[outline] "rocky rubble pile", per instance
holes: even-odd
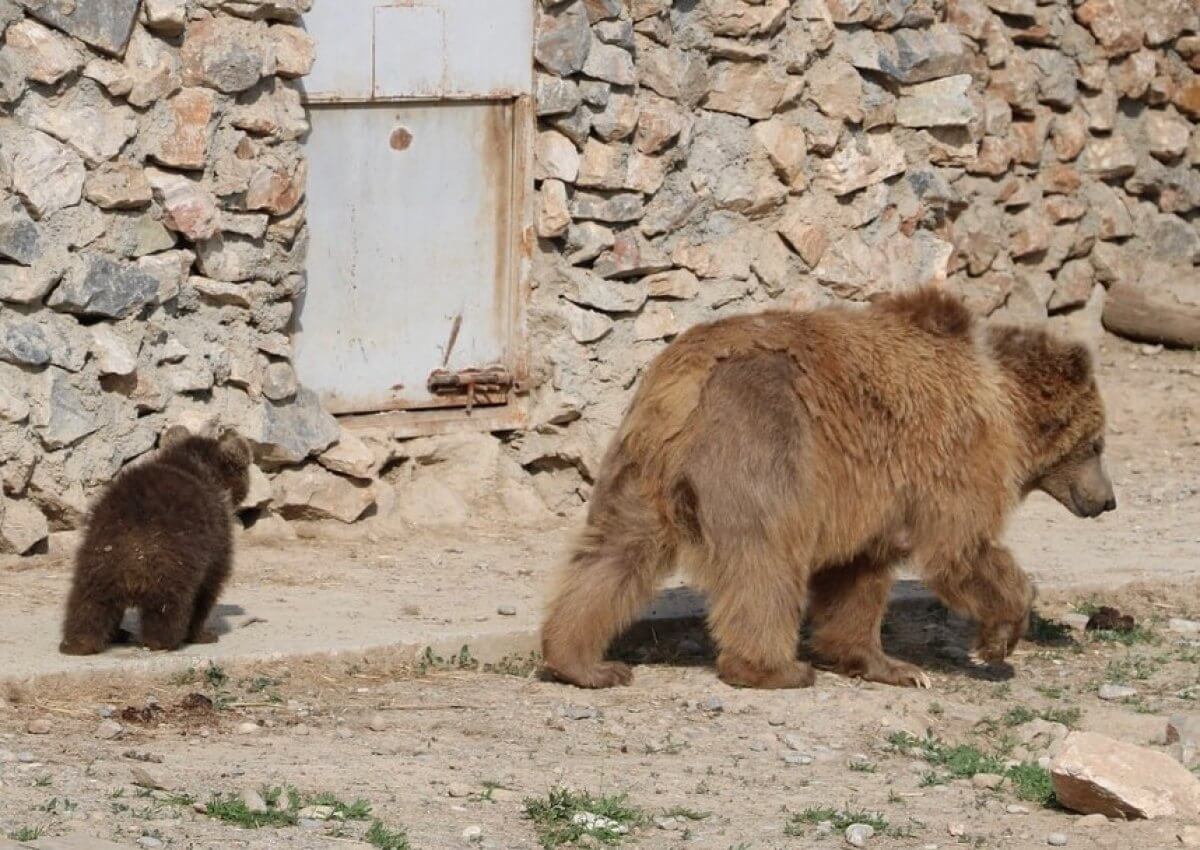
[[[542,0],[537,43],[537,231],[541,239],[535,347],[546,382],[535,423],[547,448],[574,431],[614,428],[639,371],[670,337],[696,321],[774,305],[788,307],[869,296],[930,281],[947,281],[980,311],[1020,321],[1046,320],[1097,331],[1105,286],[1116,280],[1188,279],[1200,295],[1200,237],[1194,221],[1200,202],[1200,9],[1190,0],[1088,0],[1082,3],[986,0],[708,0],[684,5],[662,0]],[[558,474],[585,492],[575,467],[558,465]]]

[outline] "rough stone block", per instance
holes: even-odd
[[[29,13],[35,17],[104,52],[115,55],[122,54],[131,35],[140,0],[88,0],[84,2],[63,2],[59,0],[22,0]]]
[[[159,286],[156,279],[133,266],[119,264],[102,255],[88,254],[74,259],[62,283],[51,295],[47,303],[55,309],[90,317],[122,318],[132,315],[156,299]]]

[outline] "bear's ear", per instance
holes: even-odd
[[[222,433],[218,441],[220,452],[237,466],[249,466],[253,459],[252,451],[249,443],[234,430],[230,429]]]
[[[1081,385],[1090,381],[1093,375],[1093,360],[1090,352],[1082,343],[1069,342],[1060,356],[1062,372],[1069,382],[1076,385]]]
[[[184,425],[173,425],[167,429],[161,434],[159,444],[161,448],[169,448],[182,443],[192,436],[189,431]]]

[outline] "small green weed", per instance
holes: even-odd
[[[333,809],[331,819],[340,821],[367,820],[372,808],[366,801],[360,799],[348,804],[329,792],[303,796],[294,788],[275,787],[262,790],[261,794],[268,807],[266,812],[251,811],[238,794],[218,794],[206,805],[205,813],[209,816],[248,829],[289,826],[297,824],[299,811],[306,806],[327,806]],[[191,800],[182,797],[177,805],[191,805]]]
[[[836,832],[841,833],[852,824],[865,824],[871,826],[878,835],[891,834],[891,826],[881,813],[846,808],[838,809],[827,807],[812,807],[792,815],[785,826],[784,831],[787,836],[804,836],[808,828],[828,821]]]
[[[931,765],[941,768],[953,778],[969,778],[978,773],[1003,773],[1003,762],[996,757],[985,753],[976,746],[968,744],[948,745],[931,735],[921,739],[905,732],[898,732],[889,737],[889,743],[900,751],[907,752],[915,751]]]
[[[664,811],[663,817],[671,817],[684,819],[694,821],[701,821],[710,817],[711,813],[707,812],[701,812],[685,807],[677,806]]]
[[[8,838],[17,842],[27,842],[36,840],[42,836],[44,828],[36,827],[23,826],[9,833]]]
[[[410,850],[410,844],[404,829],[394,830],[389,828],[379,820],[374,820],[364,836],[364,840],[380,850]]]
[[[1031,618],[1027,636],[1030,641],[1039,644],[1061,645],[1072,642],[1071,631],[1069,626],[1061,622],[1045,618],[1035,612]]]
[[[1051,807],[1055,802],[1055,796],[1049,771],[1035,763],[1027,762],[1007,769],[1006,773],[1015,793],[1020,799],[1036,803],[1043,807]]]
[[[527,798],[524,803],[526,816],[533,822],[542,846],[549,849],[576,843],[586,836],[606,844],[618,844],[627,834],[645,821],[645,815],[638,809],[628,804],[625,795],[594,796],[586,792],[576,792],[563,788],[554,788],[543,798]]]

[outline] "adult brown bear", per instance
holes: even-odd
[[[1005,659],[1025,631],[1033,596],[1030,581],[998,539],[1007,514],[1032,490],[1043,490],[1079,516],[1094,517],[1116,506],[1102,463],[1104,413],[1087,349],[1037,330],[977,323],[961,302],[937,288],[886,297],[863,309],[838,307],[802,313],[773,312],[735,317],[692,328],[665,349],[648,369],[602,465],[583,532],[551,604],[542,637],[546,670],[558,679],[587,688],[629,683],[629,667],[602,659],[608,644],[653,596],[661,579],[680,562],[710,598],[709,626],[719,650],[717,672],[730,685],[795,688],[813,683],[813,668],[797,659],[798,632],[806,609],[813,620],[813,649],[842,673],[891,684],[929,686],[921,668],[888,657],[881,648],[880,628],[896,561],[908,556],[940,599],[979,622],[978,649],[989,663]]]

